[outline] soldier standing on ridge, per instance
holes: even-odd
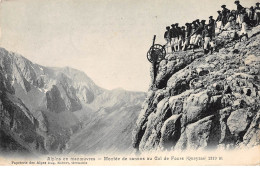
[[[260,23],[260,5],[259,7],[260,3],[256,3],[256,7],[254,8],[255,12],[254,19],[256,23],[255,26],[258,26]]]
[[[228,23],[225,25],[224,30],[228,30],[231,26],[232,30],[236,25],[236,11],[234,10],[232,10],[230,14],[228,16]]]
[[[226,24],[227,22],[227,17],[230,11],[230,10],[226,8],[226,5],[222,5],[221,7],[222,9],[222,13],[221,11],[222,15],[222,21],[221,19],[222,23],[223,28]]]
[[[181,34],[182,30],[181,29],[178,25],[180,24],[176,23],[175,25],[176,29],[176,33],[178,38],[177,46],[176,47],[176,51],[180,51],[181,47],[181,40],[182,42]]]
[[[255,26],[254,15],[255,17],[255,10],[253,6],[251,6],[248,12],[249,22],[250,20],[250,25]]]
[[[196,22],[197,21],[193,21],[191,25],[191,29],[190,42],[190,48],[194,49],[194,46],[197,35],[195,31],[196,31],[196,25],[197,27]]]
[[[216,11],[218,12],[218,16],[215,22],[215,24],[219,31],[218,31],[219,33],[222,28],[222,15],[221,11]]]
[[[185,41],[185,28],[183,25],[181,28],[181,37],[180,35],[181,41],[181,47],[180,48],[182,49],[184,45]]]
[[[212,31],[209,27],[209,25],[205,25],[204,29],[202,33],[202,37],[204,38],[204,44],[203,48],[204,50],[204,54],[206,54],[210,51],[208,50],[211,50],[211,55],[213,51],[213,46],[212,48],[210,44],[211,44],[212,35]]]
[[[210,16],[209,19],[209,25],[212,29],[212,35],[213,39],[215,36],[215,27],[216,29],[215,23],[215,19],[214,21],[213,16]]]
[[[171,35],[172,39],[172,48],[175,53],[177,51],[178,39],[178,32],[176,26],[176,24],[172,24],[171,27],[172,25],[171,31],[172,37]]]
[[[185,50],[187,49],[189,45],[190,39],[191,28],[190,23],[186,23],[185,26],[186,26],[185,33],[185,41],[182,48],[183,51],[187,51]]]
[[[175,52],[176,51],[176,47],[178,42],[177,31],[175,27],[175,24],[170,25],[172,26],[171,31],[172,45],[172,52]]]
[[[165,45],[167,53],[169,53],[169,52],[168,48],[171,47],[171,35],[170,28],[168,25],[166,28],[166,32],[164,34],[164,39],[165,39],[167,43]]]
[[[202,32],[204,29],[205,24],[206,20],[201,20],[201,24],[200,22],[197,28],[194,32],[193,34],[196,34],[196,38],[194,44],[193,49],[194,51],[195,45],[197,46],[199,46],[199,44],[202,40]]]
[[[237,23],[239,23],[240,27],[244,21],[245,9],[240,3],[238,0],[234,2],[237,6],[236,14],[237,18]]]
[[[240,35],[240,41],[243,36],[245,36],[248,40],[248,34],[247,32],[248,28],[248,24],[250,24],[249,19],[248,21],[248,16],[246,15],[246,11],[244,7],[242,6],[238,0],[234,2],[237,6],[237,11],[236,9],[237,17],[237,24],[238,22],[241,28]]]

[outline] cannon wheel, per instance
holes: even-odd
[[[159,62],[164,59],[166,55],[166,51],[164,47],[163,46],[159,44],[155,44],[155,45],[151,47],[147,53],[147,58],[149,62],[153,63],[155,61]]]

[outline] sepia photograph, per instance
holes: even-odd
[[[260,166],[260,0],[78,0],[0,0],[0,166],[180,166],[239,166]]]

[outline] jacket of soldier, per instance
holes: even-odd
[[[207,28],[202,31],[202,36],[203,38],[208,37],[212,38],[212,30],[211,29],[207,29]]]
[[[185,38],[189,37],[191,34],[191,27],[189,26],[187,26],[185,30]]]
[[[222,19],[227,17],[227,13],[228,14],[230,10],[226,8],[225,7],[222,11]]]
[[[175,38],[178,37],[177,33],[177,29],[175,28],[171,28],[170,32],[171,30],[171,38]]]
[[[215,20],[214,19],[210,19],[209,21],[209,25],[213,27],[215,27]]]
[[[238,4],[237,7],[237,14],[241,14],[245,13],[245,11],[244,7],[240,4]]]
[[[185,39],[185,29],[181,29],[181,38],[184,39]]]
[[[196,29],[196,27],[194,23],[191,27],[191,35],[195,33]]]
[[[236,19],[236,15],[232,13],[230,13],[227,18],[228,18],[228,21],[231,21]]]
[[[180,27],[177,27],[176,29],[177,37],[180,38],[182,34],[182,31]]]
[[[222,14],[219,14],[216,20],[216,22],[223,20],[222,19]]]
[[[167,30],[164,34],[164,38],[166,39],[170,39],[171,38],[171,34],[170,30]]]
[[[195,32],[198,34],[202,34],[202,32],[204,28],[204,24],[200,23],[200,24],[197,28]]]

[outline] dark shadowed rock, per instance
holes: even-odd
[[[50,111],[58,113],[64,111],[65,111],[66,107],[64,100],[61,97],[61,95],[59,90],[57,86],[53,85],[52,89],[51,90],[46,92],[47,106],[47,107]]]
[[[258,144],[260,141],[260,112],[259,110],[257,114],[253,119],[253,120],[250,125],[250,126],[247,131],[243,137],[244,144],[247,145],[248,145],[248,147],[254,146],[258,145]]]
[[[181,126],[180,119],[181,115],[173,115],[165,121],[161,129],[160,147],[164,149],[168,149],[174,147],[174,146],[177,142],[179,138],[181,133],[180,128],[181,130]]]

